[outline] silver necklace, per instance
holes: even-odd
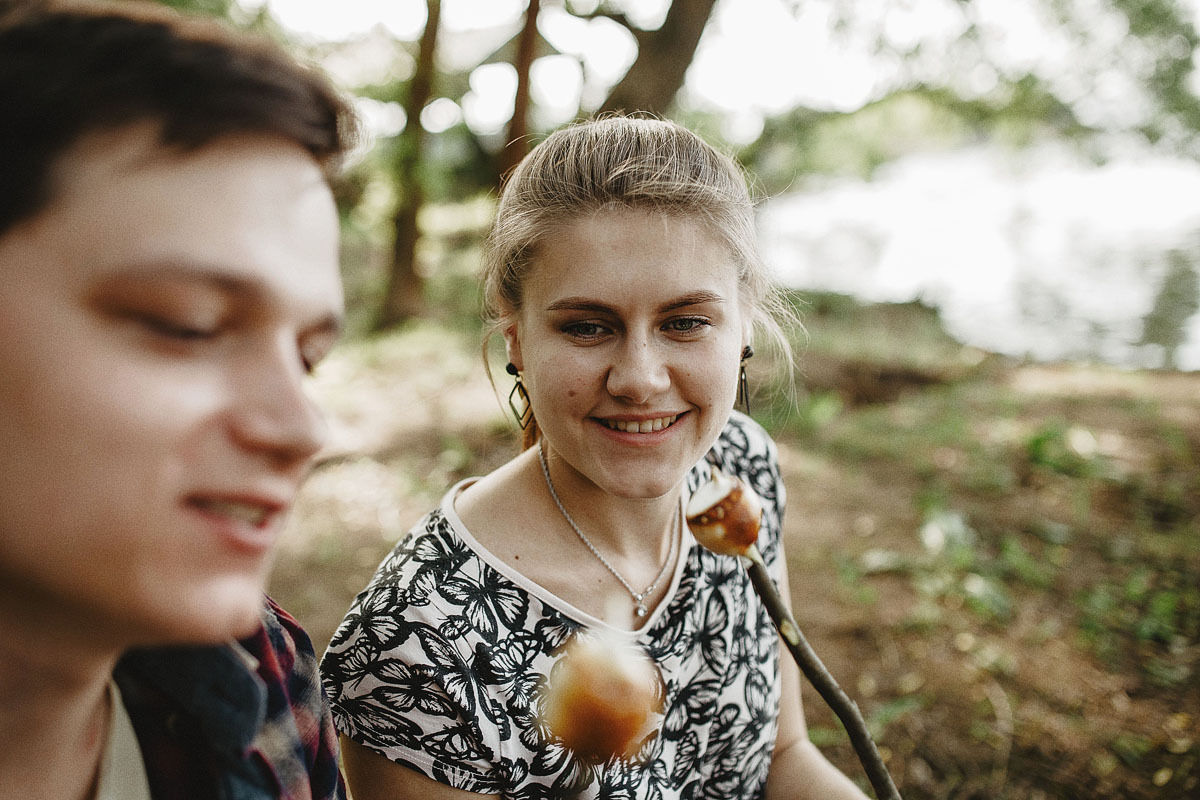
[[[648,611],[644,602],[645,598],[651,594],[661,581],[673,559],[679,535],[674,531],[675,521],[679,512],[678,506],[672,517],[672,536],[671,547],[666,560],[652,582],[641,592],[637,592],[597,549],[579,527],[567,511],[558,496],[550,476],[544,452],[539,441],[538,448],[538,455],[545,481],[551,496],[562,515],[579,539],[609,572],[615,577],[631,596],[635,604],[635,613],[639,618],[647,615]]]

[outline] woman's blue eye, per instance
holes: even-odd
[[[597,336],[602,335],[605,329],[599,323],[583,322],[569,324],[564,327],[564,331],[570,335],[582,338],[593,338]]]
[[[669,321],[665,327],[675,332],[682,333],[690,333],[695,332],[699,329],[710,324],[707,320],[700,318],[680,318]]]

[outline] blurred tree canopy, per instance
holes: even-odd
[[[1194,64],[1197,47],[1196,8],[1179,0],[1018,0],[998,6],[988,0],[918,0],[904,4],[842,0],[774,0],[796,19],[818,8],[828,40],[869,51],[877,72],[875,94],[859,107],[847,110],[799,106],[767,117],[751,140],[730,136],[722,111],[699,104],[687,89],[688,69],[713,21],[732,0],[663,0],[654,14],[639,0],[534,0],[507,25],[491,31],[437,31],[439,1],[426,0],[428,29],[419,41],[398,41],[379,28],[354,40],[305,45],[311,56],[325,63],[374,63],[340,79],[362,101],[376,136],[372,150],[357,161],[340,195],[344,210],[386,248],[389,282],[374,319],[377,326],[390,326],[424,309],[418,226],[422,204],[462,201],[491,192],[533,141],[564,119],[543,113],[535,79],[544,58],[574,59],[586,80],[591,80],[583,53],[548,38],[538,16],[553,12],[589,24],[600,21],[619,30],[636,53],[625,72],[596,92],[581,91],[575,117],[611,110],[646,111],[681,120],[735,153],[758,178],[762,192],[776,194],[812,175],[869,175],[879,166],[908,153],[988,142],[1018,149],[1049,141],[1068,142],[1099,163],[1133,147],[1164,149],[1191,157],[1200,156],[1200,108]],[[483,68],[510,65],[512,117],[499,129],[472,127],[463,113]],[[234,0],[161,0],[175,6],[231,18],[282,35],[263,6],[249,12]],[[995,15],[998,7],[1040,30],[1045,52],[1013,52],[1011,31]],[[495,43],[469,52],[472,38]]]

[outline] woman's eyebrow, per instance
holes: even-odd
[[[610,306],[595,300],[581,297],[568,297],[553,302],[546,307],[546,311],[586,311],[600,313],[614,313],[614,309]]]
[[[702,290],[693,292],[668,302],[659,307],[659,312],[667,312],[690,306],[711,303],[722,303],[725,299],[722,295],[706,290]]]
[[[611,306],[593,299],[582,297],[569,297],[555,301],[547,306],[547,311],[585,311],[597,313],[615,313],[615,309]],[[663,313],[694,305],[724,302],[725,298],[720,294],[705,290],[692,292],[666,302],[658,307],[658,312]]]

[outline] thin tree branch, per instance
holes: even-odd
[[[902,800],[855,703],[842,689],[808,643],[779,594],[756,547],[752,544],[746,556],[748,563],[746,567],[754,589],[764,604],[771,619],[802,672],[844,725],[856,753],[879,800]]]

